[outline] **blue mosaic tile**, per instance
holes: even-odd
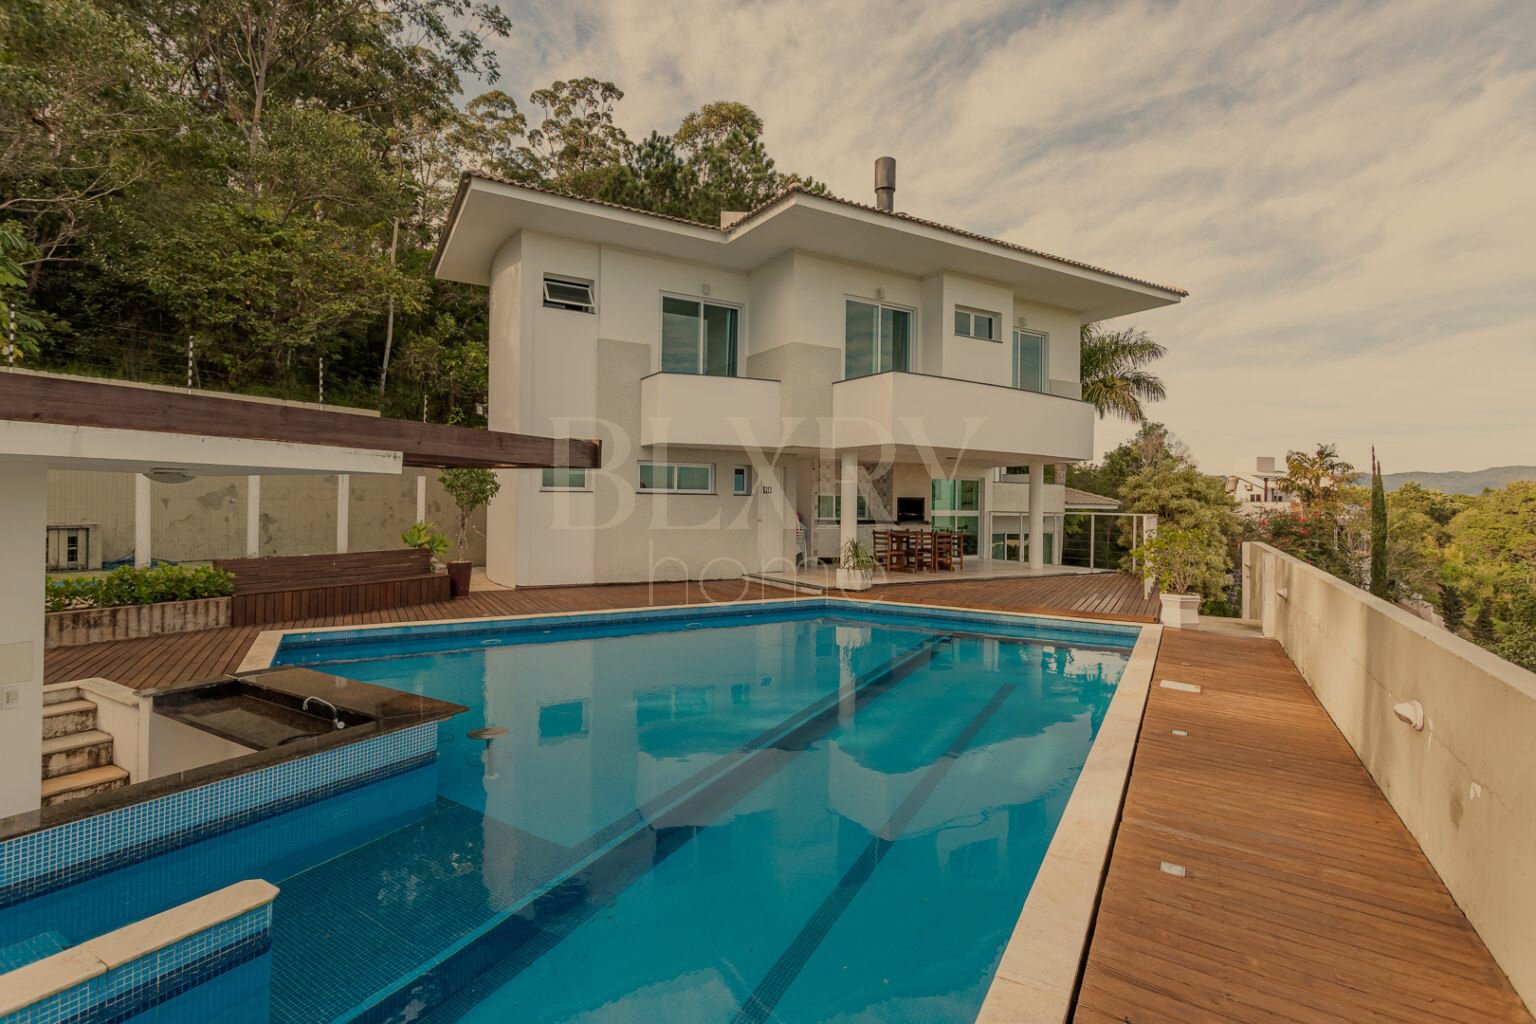
[[[126,963],[83,984],[57,993],[0,1019],[0,1024],[123,1024],[234,969],[269,954],[271,939],[272,905],[265,904]]]
[[[436,755],[436,723],[428,723],[278,764],[26,835],[0,843],[0,907],[17,903],[152,855],[174,849],[430,762]]]

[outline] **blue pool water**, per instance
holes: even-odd
[[[0,953],[26,957],[29,942],[66,946],[242,878],[263,877],[281,887],[273,915],[271,1014],[275,1022],[368,1021],[972,1021],[1134,643],[1135,630],[826,606],[741,612],[318,634],[283,645],[280,663],[325,665],[327,671],[464,704],[471,710],[441,725],[438,762],[0,911]],[[484,724],[509,730],[489,747],[465,734]]]

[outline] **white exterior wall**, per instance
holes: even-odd
[[[41,716],[43,667],[43,600],[47,470],[42,464],[0,462],[0,524],[0,563],[5,566],[9,584],[0,588],[0,687],[15,688],[16,703],[0,709],[0,818],[38,808],[40,801]]]
[[[949,274],[915,277],[790,250],[746,274],[612,247],[522,231],[500,249],[491,270],[491,428],[602,439],[604,464],[584,491],[543,491],[540,470],[506,471],[503,492],[488,514],[487,573],[497,583],[524,586],[694,578],[730,578],[793,560],[796,511],[811,525],[810,463],[840,443],[865,445],[870,438],[834,429],[834,387],[843,374],[845,305],[849,297],[911,309],[914,315],[911,371],[991,385],[984,394],[938,380],[925,392],[951,408],[874,410],[897,427],[937,412],[960,423],[966,415],[1027,413],[1020,428],[986,435],[1008,452],[990,451],[966,473],[990,480],[992,468],[1029,456],[1059,461],[1091,451],[1091,414],[1055,399],[996,389],[1012,382],[1011,327],[1018,315],[1050,335],[1049,376],[1076,380],[1079,319],[1068,311],[1017,301],[1005,286]],[[663,293],[742,307],[737,355],[741,375],[777,383],[643,380],[660,369],[661,299]],[[716,494],[637,494],[640,460],[715,464]],[[594,280],[597,314],[543,308],[542,285],[545,274]],[[1000,339],[987,341],[954,336],[953,311],[957,303],[998,313]],[[753,465],[753,495],[731,494],[731,469],[737,465]],[[917,463],[926,456],[914,449],[897,451],[896,459]],[[941,431],[947,444],[967,435],[958,426]],[[883,432],[919,445],[922,439],[897,429]],[[721,421],[718,436],[710,437],[710,415]],[[768,414],[777,406],[777,432]]]

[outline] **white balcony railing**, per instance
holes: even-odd
[[[680,447],[777,448],[780,436],[780,383],[774,380],[660,372],[641,379],[641,444]]]
[[[841,381],[833,385],[834,448],[874,449],[892,445],[904,448],[925,448],[948,455],[963,453],[966,457],[987,460],[1028,456],[1049,461],[1077,461],[1092,458],[1094,411],[1088,403],[1060,396],[951,378],[899,372],[890,372]]]

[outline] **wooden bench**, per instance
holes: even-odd
[[[445,601],[451,597],[449,576],[433,572],[430,551],[404,548],[396,550],[333,554],[215,560],[215,567],[234,574],[230,625],[241,626],[334,616]]]

